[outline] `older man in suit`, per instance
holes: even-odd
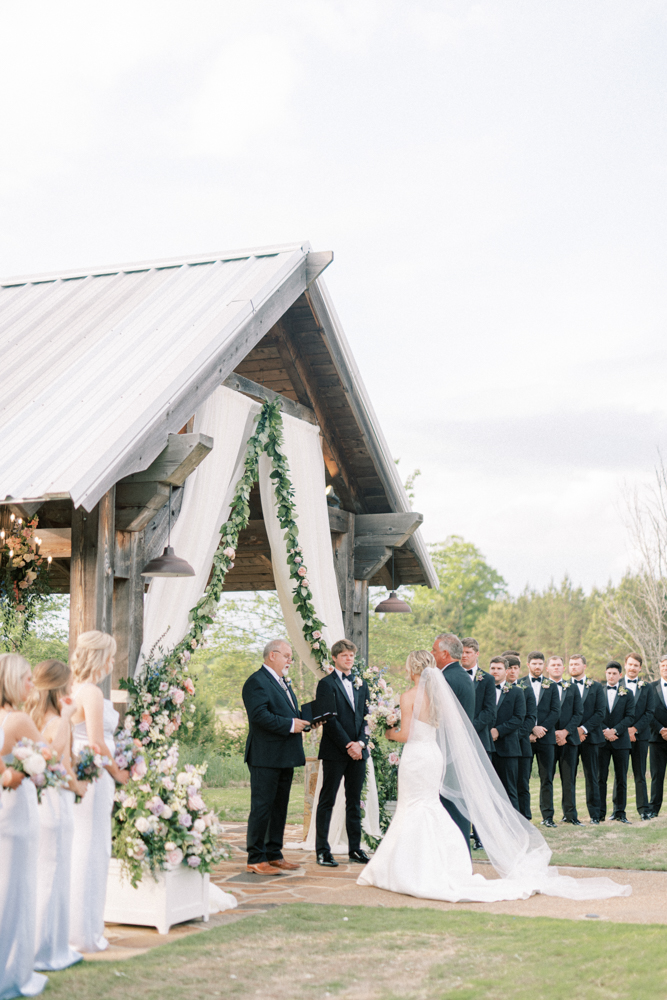
[[[452,633],[446,633],[438,635],[434,642],[432,652],[438,668],[456,696],[471,722],[474,720],[475,706],[475,694],[472,679],[460,663],[463,649],[460,639]],[[441,796],[440,800],[453,820],[458,825],[470,849],[470,823],[453,802]]]
[[[651,722],[650,751],[651,798],[649,808],[651,818],[656,818],[660,811],[663,800],[665,774],[667,767],[667,656],[663,656],[659,664],[660,678],[652,685],[653,699],[653,714]]]
[[[294,768],[305,764],[301,733],[309,724],[300,718],[299,704],[286,678],[293,654],[290,646],[285,640],[272,640],[264,649],[262,666],[246,680],[242,690],[242,697],[248,715],[249,727],[245,756],[250,772],[251,802],[247,833],[248,870],[261,875],[280,875],[281,870],[295,870],[301,866],[285,860],[282,855],[283,840]]]
[[[640,677],[643,663],[642,656],[638,653],[629,653],[624,660],[625,674],[621,682],[633,695],[635,700],[634,721],[628,732],[631,743],[630,752],[635,788],[636,808],[641,818],[645,820],[650,818],[650,811],[646,779],[647,759],[654,699],[650,685]]]
[[[613,758],[615,776],[612,819],[629,825],[626,813],[627,791],[627,775],[631,743],[628,731],[634,720],[634,697],[620,682],[622,670],[621,664],[616,661],[610,661],[607,665],[606,672],[607,684],[605,690],[605,713],[602,724],[605,743],[599,747],[600,819],[604,822],[607,805],[607,782],[610,763]]]

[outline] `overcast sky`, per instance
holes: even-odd
[[[309,239],[315,249],[336,253],[325,276],[385,432],[404,474],[420,467],[415,506],[425,513],[424,535],[433,542],[455,532],[478,545],[515,591],[569,574],[585,587],[619,578],[630,558],[621,512],[623,484],[649,479],[667,428],[667,396],[665,191],[667,182],[667,3],[638,0],[400,0],[304,0],[86,3],[7,1],[2,8],[0,48],[0,272],[6,275]]]

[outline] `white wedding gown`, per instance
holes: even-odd
[[[425,668],[419,682],[410,731],[399,765],[399,786],[397,811],[378,850],[357,880],[359,885],[370,885],[398,893],[453,902],[484,902],[524,899],[536,893],[577,900],[603,899],[629,895],[632,890],[605,877],[575,879],[550,866],[551,850],[539,831],[513,808],[474,729],[448,683],[435,668]],[[440,795],[453,802],[473,824],[500,879],[488,879],[473,873],[470,854],[463,835],[440,802]]]
[[[34,784],[27,777],[16,790],[5,789],[0,795],[0,1000],[21,996],[35,996],[43,990],[47,983],[47,977],[34,972],[35,934],[36,867],[39,830],[37,798]],[[4,743],[4,731],[0,724],[0,752]],[[12,764],[13,756],[7,755],[3,758],[7,764]]]
[[[36,872],[37,876],[37,908],[35,959],[35,968],[44,971],[59,971],[82,960],[82,955],[69,946],[70,908],[70,880],[72,857],[74,793],[66,789],[49,788],[44,790],[38,809],[40,833]]]
[[[81,803],[73,805],[74,831],[72,843],[71,891],[70,898],[70,945],[78,951],[91,952],[104,950],[109,946],[104,934],[104,912],[109,864],[111,856],[111,817],[116,783],[105,769],[98,779],[91,783]],[[105,741],[110,753],[114,752],[113,736],[118,725],[119,715],[109,700],[105,699],[103,719]],[[84,721],[74,727],[72,752],[76,754],[90,743]]]

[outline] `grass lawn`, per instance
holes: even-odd
[[[240,822],[247,822],[250,806],[250,785],[241,787],[229,786],[221,788],[211,787],[202,788],[202,795],[208,807],[217,811],[223,821]],[[304,783],[294,783],[291,790],[287,821],[289,823],[302,823],[304,808]]]
[[[95,962],[50,975],[49,995],[76,1000],[191,1000],[218,996],[234,998],[261,997],[265,1000],[311,1000],[323,997],[347,997],[364,1000],[562,1000],[570,996],[582,1000],[622,997],[626,1000],[663,1000],[667,994],[667,927],[656,925],[630,925],[488,915],[465,912],[294,904],[203,933],[123,962]]]

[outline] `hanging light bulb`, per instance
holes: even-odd
[[[400,598],[397,595],[394,589],[394,555],[395,551],[392,547],[392,589],[388,597],[379,603],[374,609],[376,613],[412,613],[410,606]]]
[[[140,573],[143,577],[185,577],[196,576],[195,571],[187,561],[175,555],[170,543],[172,487],[170,483],[169,504],[169,515],[168,544],[162,555],[151,560]]]

